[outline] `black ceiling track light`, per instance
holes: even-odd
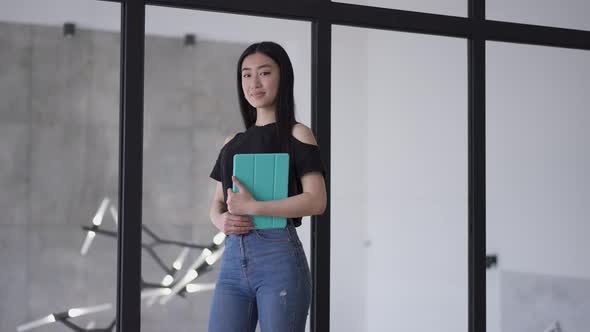
[[[494,255],[486,255],[486,269],[490,269],[496,267],[497,267],[498,261],[498,257],[495,253]]]
[[[194,34],[186,34],[184,37],[184,46],[189,47],[194,47],[196,44],[196,38]]]
[[[71,38],[75,35],[76,30],[76,26],[75,23],[70,22],[66,22],[63,26],[63,33],[64,37]]]

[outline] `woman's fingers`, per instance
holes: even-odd
[[[230,223],[231,227],[233,227],[239,229],[251,229],[253,225],[251,223],[241,222],[232,222]]]
[[[252,219],[252,218],[248,216],[244,216],[228,214],[228,219],[234,221],[240,222],[241,221],[251,221]]]
[[[253,226],[253,222],[247,219],[242,219],[234,220],[236,219],[231,219],[227,222],[234,226],[242,227],[246,227]]]
[[[225,224],[226,224],[226,228],[228,232],[225,234],[243,234],[247,233],[255,227],[252,221],[251,222],[252,218],[248,216],[244,216],[234,215],[228,212],[227,213],[227,218]]]
[[[228,210],[224,214],[224,234],[243,234],[247,233],[254,228],[254,224],[252,221],[252,217],[248,216],[237,215],[231,214]]]

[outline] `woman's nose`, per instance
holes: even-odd
[[[257,77],[255,77],[252,82],[254,87],[256,88],[261,86],[261,82],[259,78]]]

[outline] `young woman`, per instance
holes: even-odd
[[[214,225],[227,235],[221,267],[212,302],[209,321],[209,332],[225,332],[254,331],[258,321],[262,332],[273,332],[304,331],[311,298],[311,277],[307,259],[295,228],[301,225],[301,216],[322,215],[326,207],[325,168],[320,158],[319,148],[311,129],[295,121],[293,92],[294,78],[293,69],[288,55],[280,45],[272,42],[261,42],[249,46],[239,58],[237,69],[238,94],[245,131],[227,137],[220,152],[210,177],[218,181],[210,212],[210,217]],[[233,156],[237,153],[271,153],[288,151],[290,159],[289,174],[289,193],[287,199],[268,201],[256,201],[245,187],[233,175]],[[255,230],[249,215],[261,215],[286,217],[288,221],[286,228]],[[233,182],[240,188],[236,194],[232,190]]]

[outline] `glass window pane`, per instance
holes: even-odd
[[[559,1],[543,0],[486,0],[486,13],[487,19],[494,20],[539,25],[575,29],[590,30],[590,20],[588,20],[588,13],[590,13],[590,2],[586,0],[563,0]]]
[[[332,191],[331,213],[332,219],[331,254],[331,327],[336,331],[467,331],[467,261],[467,63],[466,40],[460,39],[336,26],[333,30],[332,99]],[[350,52],[350,44],[356,45],[354,52]]]
[[[487,103],[486,107],[487,143],[487,255],[497,255],[498,264],[487,271],[488,331],[573,331],[587,329],[590,323],[587,313],[590,309],[590,265],[588,261],[590,226],[588,219],[590,212],[590,175],[590,151],[588,147],[590,128],[589,96],[590,82],[590,52],[577,50],[493,42],[487,44]]]
[[[220,231],[210,220],[210,208],[218,181],[209,178],[226,136],[245,131],[241,116],[237,91],[237,62],[243,51],[252,43],[268,40],[277,42],[286,49],[293,66],[295,79],[294,90],[296,120],[310,126],[311,93],[310,26],[308,22],[292,21],[170,8],[147,6],[146,11],[144,163],[143,224],[161,238],[206,246],[214,255],[218,252],[223,255],[216,259],[209,270],[202,270],[200,266],[209,264],[198,259],[208,251],[194,247],[187,251],[183,245],[160,245],[155,250],[162,258],[163,266],[157,264],[152,257],[144,253],[142,267],[144,280],[163,286],[169,282],[172,295],[147,296],[142,309],[142,331],[207,331],[211,304],[220,272],[220,266],[229,249],[220,252],[212,243]],[[309,253],[309,217],[305,217],[297,231],[307,253]],[[178,271],[174,271],[173,264],[180,257],[183,264]],[[255,269],[256,257],[250,257],[248,268]],[[193,34],[194,43],[186,44],[186,34]],[[202,290],[186,293],[199,287],[191,285],[205,286]],[[239,252],[239,247],[232,247],[231,253]],[[148,235],[144,232],[144,241],[148,241]],[[246,304],[243,309],[246,314],[249,308]]]
[[[467,0],[446,0],[442,1],[420,0],[344,0],[342,1],[332,1],[337,2],[385,8],[404,10],[409,11],[429,13],[463,17],[467,17]]]
[[[119,25],[98,27],[85,13],[90,12],[101,13],[117,21],[120,16],[120,4],[89,0],[77,2],[77,10],[62,12],[54,9],[68,7],[72,1],[50,1],[30,0],[3,5],[2,14],[11,17],[0,23],[0,88],[3,94],[0,100],[0,206],[0,279],[3,285],[0,289],[0,331],[71,331],[61,322],[67,318],[78,328],[106,328],[115,322],[117,271],[117,253],[116,230],[118,191],[120,40]],[[75,22],[74,26],[63,27],[65,22]]]

